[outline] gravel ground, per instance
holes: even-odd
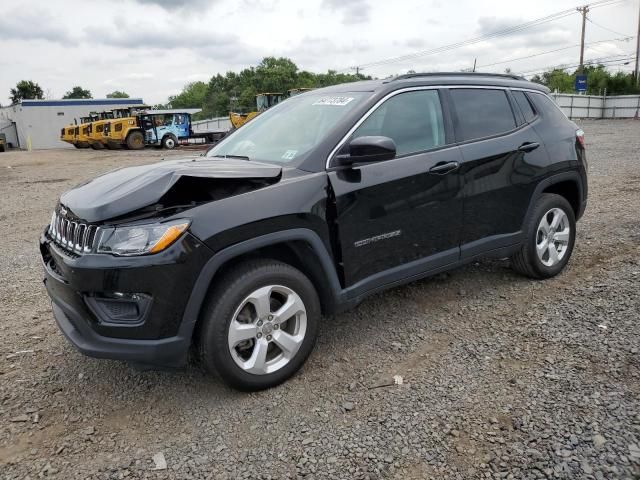
[[[640,279],[640,121],[585,121],[590,167],[590,197],[587,212],[578,226],[577,248],[565,273],[542,283],[512,274],[507,261],[484,261],[369,298],[355,310],[324,320],[316,350],[302,371],[285,385],[262,393],[238,394],[194,368],[171,372],[137,371],[124,364],[86,358],[69,346],[55,326],[41,279],[37,240],[60,193],[83,179],[118,166],[154,161],[167,154],[159,151],[131,152],[60,151],[0,154],[0,231],[2,288],[0,292],[0,478],[217,478],[414,479],[521,478],[640,479],[640,299],[637,292]],[[402,385],[391,385],[394,374],[404,377]]]

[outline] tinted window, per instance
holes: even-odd
[[[567,118],[554,101],[545,94],[532,93],[531,98],[537,111],[541,113],[551,126],[566,126]]]
[[[513,91],[512,93],[525,119],[525,122],[530,122],[536,115],[527,97],[524,92],[520,91]]]
[[[442,111],[438,92],[434,90],[423,90],[395,95],[384,103],[372,113],[354,133],[352,139],[364,136],[385,136],[393,139],[396,144],[397,154],[402,155],[428,150],[445,144],[445,135]]]
[[[463,141],[491,136],[507,132],[516,128],[515,119],[505,91],[501,90],[479,89],[450,89],[454,109],[458,120],[458,133]]]

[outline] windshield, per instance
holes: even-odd
[[[328,94],[308,94],[296,96],[288,99],[261,114],[212,148],[208,153],[207,157],[245,157],[252,160],[280,163],[300,163],[305,155],[318,144],[333,127],[367,95],[364,91]]]

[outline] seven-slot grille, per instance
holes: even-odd
[[[50,237],[55,243],[68,250],[79,254],[83,253],[92,252],[98,227],[78,222],[72,221],[59,214],[58,212],[54,212],[51,221],[48,232]]]

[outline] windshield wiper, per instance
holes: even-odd
[[[237,155],[215,155],[212,157],[223,158],[240,159],[249,161],[251,159],[247,156]]]

